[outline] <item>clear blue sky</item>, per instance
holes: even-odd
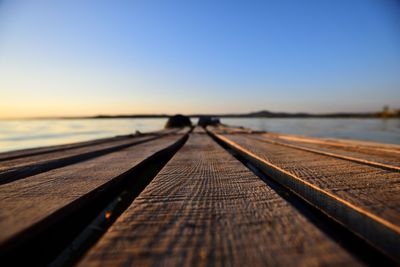
[[[276,111],[333,112],[340,111],[375,111],[385,105],[400,108],[400,2],[393,0],[353,0],[199,1],[126,1],[52,0],[44,1],[0,0],[0,117],[142,113],[244,112],[265,109]]]

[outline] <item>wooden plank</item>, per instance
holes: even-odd
[[[200,134],[206,134],[206,132],[203,127],[197,126],[193,129],[193,133]]]
[[[0,185],[43,172],[68,165],[116,151],[137,144],[156,139],[159,135],[148,135],[144,136],[140,136],[133,138],[125,138],[121,140],[117,140],[93,145],[75,148],[71,148],[66,150],[57,151],[50,153],[40,154],[27,157],[22,157],[10,160],[0,162]]]
[[[50,153],[63,150],[67,150],[72,148],[76,148],[104,143],[111,142],[115,141],[129,138],[136,137],[135,135],[125,135],[123,136],[118,136],[86,141],[73,143],[57,145],[48,146],[17,150],[9,151],[0,153],[0,161],[10,160],[18,158],[34,156],[35,155]]]
[[[282,137],[272,134],[264,134],[260,135],[252,134],[248,134],[249,137],[274,143],[289,146],[295,148],[311,151],[322,154],[329,154],[336,157],[350,160],[369,165],[378,165],[391,169],[400,171],[400,153],[398,153],[394,150],[390,151],[384,148],[380,149],[354,145],[334,144],[330,141],[330,142],[319,139],[302,139],[296,138],[292,139],[288,136]]]
[[[351,139],[327,138],[321,138],[309,137],[298,135],[293,135],[278,133],[265,133],[263,134],[277,138],[297,141],[300,142],[317,143],[328,144],[333,146],[342,147],[350,147],[363,148],[372,150],[376,150],[384,152],[395,153],[400,153],[400,145],[396,144],[391,144],[368,141]]]
[[[98,144],[77,148],[73,148],[66,150],[61,151],[57,151],[47,154],[43,154],[27,157],[10,160],[0,162],[0,174],[12,169],[20,168],[25,166],[29,166],[38,165],[45,162],[52,160],[56,160],[71,156],[78,155],[94,151],[126,144],[130,144],[134,142],[131,141],[139,141],[146,140],[150,138],[154,138],[154,136],[148,136],[144,137],[139,137],[120,140],[113,141],[102,144]]]
[[[74,202],[74,208],[80,208],[77,204],[78,200],[84,201],[86,196],[112,180],[116,177],[130,170],[155,153],[171,145],[181,139],[183,135],[177,134],[164,137],[145,143],[134,146],[90,160],[67,166],[62,168],[56,169],[4,185],[0,187],[0,230],[0,247],[5,245],[17,235],[44,221],[50,216]]]
[[[112,137],[98,139],[80,142],[65,144],[50,146],[41,147],[25,149],[3,152],[0,153],[0,162],[2,161],[15,159],[25,157],[35,156],[36,155],[50,153],[58,151],[67,150],[75,148],[78,148],[116,141],[126,139],[135,138],[140,136],[155,135],[160,135],[177,132],[177,129],[165,129],[146,133],[123,135]]]
[[[394,144],[378,143],[376,142],[350,139],[328,138],[321,138],[309,137],[298,135],[278,133],[261,131],[256,131],[248,128],[240,127],[233,127],[225,125],[221,125],[217,126],[208,126],[208,129],[215,133],[224,134],[249,134],[257,136],[264,136],[275,139],[297,142],[305,143],[322,144],[332,146],[337,148],[350,149],[354,149],[357,151],[364,151],[368,154],[377,152],[378,151],[383,152],[387,154],[400,154],[400,145]]]
[[[175,130],[174,133],[179,134],[184,134],[189,133],[192,129],[192,127],[182,127],[184,128],[173,129],[175,128],[171,129],[165,129],[168,130]]]
[[[264,142],[248,138],[244,135],[215,135],[238,153],[261,169],[268,175],[280,183],[289,188],[330,215],[392,256],[398,259],[400,252],[400,173],[385,170],[327,156],[320,155],[283,146]]]
[[[135,200],[103,237],[87,254],[79,265],[84,266],[277,266],[341,265],[356,266],[360,264],[357,260],[318,229],[262,181],[205,134],[191,134],[188,141]]]

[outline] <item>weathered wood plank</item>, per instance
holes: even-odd
[[[206,134],[206,132],[203,127],[197,126],[195,127],[194,128],[192,132],[198,134]]]
[[[154,138],[154,136],[148,136],[144,137],[139,137],[113,141],[102,144],[98,144],[77,148],[73,148],[66,150],[60,151],[56,151],[48,154],[44,154],[10,160],[4,161],[0,163],[0,174],[12,169],[20,168],[26,166],[31,166],[38,165],[42,163],[47,162],[51,160],[58,160],[66,157],[83,154],[89,152],[100,150],[107,148],[114,147],[121,145],[128,144],[138,141],[148,140],[150,138]]]
[[[264,133],[262,134],[277,138],[282,139],[301,142],[316,143],[327,144],[338,147],[352,147],[366,149],[370,150],[374,150],[391,153],[400,153],[400,145],[396,144],[391,144],[360,140],[350,139],[328,138],[318,138],[302,136],[297,135],[293,135],[278,133]]]
[[[50,153],[63,150],[67,150],[73,148],[77,148],[87,146],[95,145],[129,138],[136,137],[135,135],[125,135],[123,136],[118,136],[86,141],[73,143],[57,145],[39,147],[9,151],[0,153],[0,161],[16,159],[17,158],[28,157],[36,155]]]
[[[400,154],[395,150],[388,151],[388,149],[377,149],[376,147],[372,148],[363,146],[337,144],[319,139],[302,139],[296,138],[292,139],[287,136],[283,137],[273,134],[264,134],[260,135],[252,134],[247,135],[250,137],[269,142],[286,145],[290,146],[294,148],[303,149],[311,151],[315,151],[315,153],[328,154],[335,155],[342,158],[352,160],[357,162],[357,160],[361,163],[365,162],[368,163],[377,163],[383,167],[388,166],[393,169],[398,169],[400,172]]]
[[[21,157],[14,159],[0,162],[0,185],[53,169],[58,168],[81,161],[96,157],[122,149],[132,145],[138,144],[155,139],[163,134],[154,134],[152,135],[139,136],[134,138],[124,138],[121,140],[116,140],[88,146],[58,150],[50,153],[40,154],[27,157]]]
[[[93,159],[46,172],[4,185],[0,187],[0,230],[0,247],[4,245],[16,235],[43,221],[49,216],[72,203],[85,198],[86,195],[104,185],[115,178],[131,169],[155,153],[171,145],[179,140],[184,135],[177,134],[164,137],[145,143],[134,146]],[[74,204],[74,208],[79,208],[79,205]]]
[[[81,262],[79,266],[272,266],[347,265],[356,266],[360,263],[324,234],[262,181],[205,134],[191,134],[189,140],[135,200],[132,204]],[[195,132],[202,131],[196,128]]]
[[[134,138],[140,136],[151,135],[155,135],[166,134],[176,132],[177,129],[162,129],[164,130],[155,131],[147,133],[141,134],[131,134],[112,137],[105,138],[86,141],[59,145],[49,146],[40,147],[25,149],[3,152],[0,153],[0,162],[2,161],[15,159],[17,158],[28,157],[36,155],[50,153],[58,151],[71,149],[74,148],[78,148],[86,146],[90,146],[99,144],[104,143],[116,141],[124,139]]]
[[[338,148],[342,148],[346,150],[354,149],[357,151],[364,151],[368,154],[370,153],[374,153],[378,151],[391,154],[400,154],[400,145],[394,144],[378,143],[376,142],[350,139],[328,138],[323,138],[309,137],[298,135],[287,134],[252,130],[252,129],[240,127],[233,127],[225,125],[221,125],[219,126],[209,126],[208,129],[216,133],[223,134],[248,134],[265,136],[270,138],[295,142],[307,143],[320,144],[332,146]]]
[[[216,135],[220,139],[248,160],[266,172],[270,176],[297,193],[382,249],[394,257],[399,257],[400,251],[400,173],[385,170],[327,156],[320,155],[288,147],[252,139],[239,134],[231,135]]]

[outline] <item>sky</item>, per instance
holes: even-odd
[[[334,112],[364,112],[380,110],[385,105],[400,109],[400,2],[396,0],[320,0],[220,1],[116,0],[112,1],[92,0],[0,0],[0,118],[63,116],[83,116],[100,114],[201,113],[236,113],[262,110],[317,113]]]

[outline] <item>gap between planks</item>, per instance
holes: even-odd
[[[186,144],[175,155],[108,231],[80,262],[80,266],[175,266],[180,265],[195,266],[218,265],[237,266],[278,265],[282,266],[330,264],[359,265],[358,260],[329,238],[311,223],[252,172],[205,134],[191,134]]]
[[[31,250],[28,249],[24,252],[32,254],[35,250],[39,255],[32,255],[32,257],[40,257],[40,243],[46,246],[47,239],[42,239],[43,234],[55,225],[60,224],[66,227],[74,227],[70,225],[65,225],[64,221],[77,220],[83,215],[76,215],[85,207],[89,209],[86,213],[92,213],[91,204],[96,205],[93,201],[102,202],[110,188],[115,187],[121,180],[138,166],[161,151],[175,147],[182,143],[186,135],[178,134],[160,138],[151,142],[141,144],[136,147],[129,148],[94,159],[44,173],[0,187],[2,199],[0,203],[0,225],[3,230],[0,234],[0,248],[1,254],[7,253],[11,255],[22,255],[17,248],[31,242]],[[56,227],[53,235],[64,234],[63,230]],[[23,261],[30,259],[22,256],[19,260]],[[55,243],[59,242],[56,238]]]
[[[141,137],[140,136],[135,138],[118,140],[110,142],[98,144],[87,147],[87,146],[76,148],[71,148],[67,150],[56,151],[51,153],[41,154],[25,158],[20,158],[12,160],[4,161],[0,163],[0,185],[8,183],[34,175],[54,169],[59,168],[76,163],[98,157],[104,155],[126,148],[156,139],[166,135],[167,134],[159,134],[157,135],[148,135]]]
[[[342,155],[335,153],[323,151],[303,146],[285,143],[280,142],[263,138],[261,139],[254,136],[250,134],[245,136],[249,136],[248,137],[273,144],[284,146],[291,148],[300,150],[317,154],[321,155],[328,156],[344,160],[352,161],[357,163],[379,168],[386,170],[397,172],[400,172],[400,167],[373,161],[363,159],[344,155]]]
[[[397,225],[378,216],[343,199],[338,196],[302,179],[297,176],[262,158],[220,134],[210,132],[210,134],[232,149],[240,155],[260,169],[270,177],[291,190],[307,201],[316,206],[353,231],[398,261],[400,261],[400,227]]]

